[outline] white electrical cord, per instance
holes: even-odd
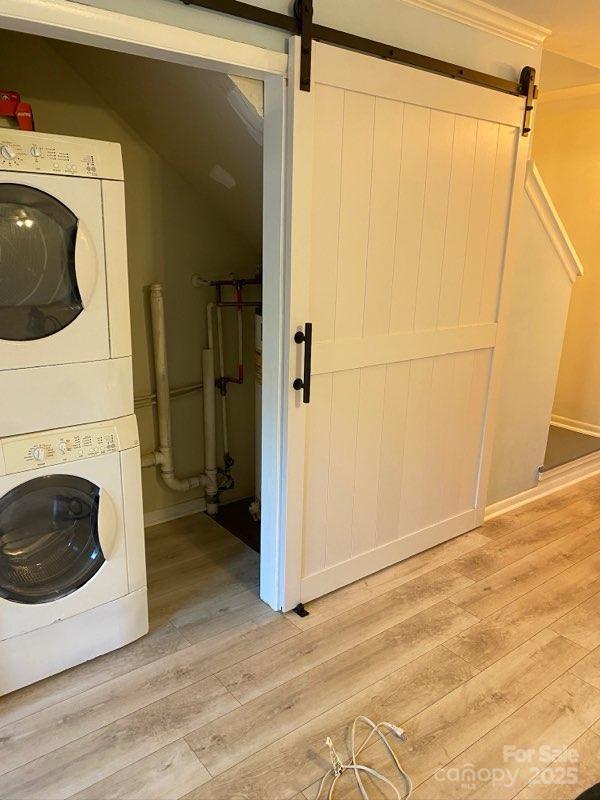
[[[375,723],[367,717],[360,715],[354,720],[351,731],[351,761],[347,764],[343,764],[335,750],[331,738],[327,738],[326,743],[329,748],[332,762],[332,769],[327,772],[321,782],[316,800],[320,800],[326,780],[333,773],[333,777],[326,800],[333,800],[335,787],[339,778],[347,770],[353,770],[363,800],[370,800],[361,779],[361,772],[366,773],[390,787],[395,792],[396,800],[408,800],[412,792],[412,782],[409,776],[402,767],[396,755],[382,730],[386,729],[397,737],[400,741],[405,741],[407,737],[405,732],[397,726],[388,722]],[[365,765],[357,764],[357,759],[360,754],[367,746],[375,734],[377,734],[387,750],[401,776],[404,783],[405,793],[403,794],[391,780],[376,770]],[[357,750],[356,745],[356,727],[358,722],[362,722],[371,728],[370,732]]]

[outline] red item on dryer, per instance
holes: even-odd
[[[31,131],[35,130],[33,115],[30,104],[23,102],[18,92],[0,89],[0,126],[7,121],[9,127],[17,127],[21,130],[26,131]]]

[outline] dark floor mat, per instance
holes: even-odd
[[[247,498],[220,506],[218,514],[213,517],[214,520],[256,552],[260,553],[260,522],[254,521],[248,510],[253,498]]]
[[[597,437],[558,427],[553,425],[550,429],[543,470],[544,472],[600,450],[600,437]]]

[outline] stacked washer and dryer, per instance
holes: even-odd
[[[133,398],[123,170],[119,144],[10,130],[0,130],[0,695],[127,644],[148,631],[139,439],[133,409]]]

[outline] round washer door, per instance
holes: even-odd
[[[47,337],[69,326],[84,309],[76,275],[75,252],[78,227],[78,219],[63,203],[45,192],[29,186],[11,183],[0,183],[0,339],[12,341],[29,341]]]
[[[16,602],[27,604],[45,603],[69,595],[87,583],[98,571],[106,559],[100,543],[98,519],[100,488],[89,480],[73,475],[51,475],[34,478],[12,489],[0,499],[0,597]]]

